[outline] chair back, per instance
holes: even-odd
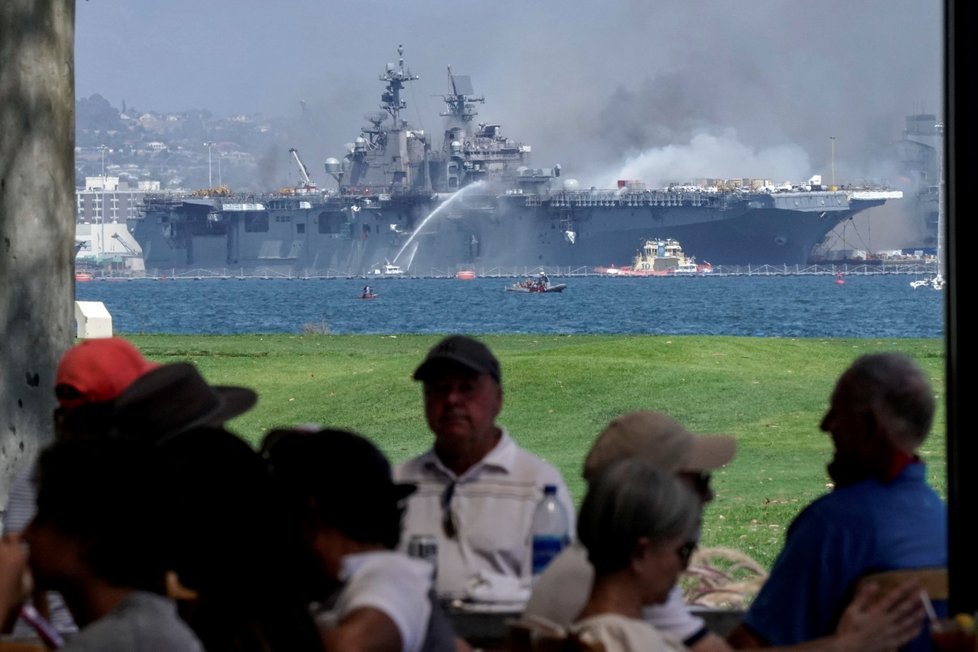
[[[949,596],[949,588],[948,571],[946,567],[937,567],[933,568],[901,569],[870,574],[861,578],[858,584],[860,588],[867,583],[874,582],[879,586],[881,593],[885,593],[906,580],[911,579],[916,581],[925,590],[932,601],[940,601],[947,600]]]

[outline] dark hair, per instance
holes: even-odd
[[[307,583],[315,568],[299,537],[289,536],[286,521],[273,492],[270,474],[263,458],[245,441],[222,428],[200,427],[167,438],[156,446],[174,478],[175,536],[171,538],[173,567],[181,584],[198,592],[198,598],[192,605],[183,605],[182,613],[207,650],[313,650],[321,647],[315,625],[306,607],[306,600],[313,594]]]
[[[308,522],[311,517],[357,542],[378,544],[393,550],[399,542],[404,505],[403,500],[414,488],[409,485],[397,485],[392,480],[390,464],[381,451],[363,436],[350,431],[331,429],[315,431],[280,429],[269,432],[263,440],[261,451],[269,463],[276,483],[296,508],[306,512],[298,518]]]
[[[626,567],[630,562],[638,540],[644,536],[654,544],[685,536],[692,536],[699,518],[699,502],[691,491],[680,483],[674,474],[655,467],[639,459],[627,459],[612,464],[589,483],[589,487],[581,505],[578,523],[578,538],[588,551],[588,558],[599,575],[613,572]]]
[[[50,525],[82,544],[84,557],[94,575],[112,585],[163,593],[167,561],[164,534],[170,526],[165,515],[163,491],[164,479],[159,462],[148,443],[112,438],[87,438],[58,441],[41,452],[35,477],[38,486],[36,523]]]

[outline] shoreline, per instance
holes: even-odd
[[[79,267],[79,273],[91,276],[78,281],[199,280],[247,280],[251,279],[308,280],[379,280],[424,279],[467,280],[474,278],[520,278],[545,272],[550,277],[564,278],[674,278],[693,277],[702,278],[774,276],[835,276],[839,274],[857,276],[900,275],[924,276],[934,274],[939,267],[935,262],[865,262],[800,265],[714,266],[711,272],[687,272],[657,276],[623,275],[600,273],[589,267],[561,268],[554,267],[512,268],[481,268],[474,266],[452,271],[434,270],[427,274],[378,274],[350,275],[328,271],[297,273],[270,268],[238,269],[195,269],[147,270],[143,272],[128,272]],[[460,279],[459,272],[475,272],[475,277],[466,276]]]

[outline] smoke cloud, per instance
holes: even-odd
[[[556,164],[586,187],[634,177],[650,186],[684,178],[748,176],[802,182],[815,173],[828,180],[833,170],[840,183],[894,182],[886,147],[902,136],[905,115],[942,112],[943,5],[935,0],[814,0],[690,0],[683,2],[548,0],[497,0],[490,4],[427,0],[408,3],[385,0],[295,0],[277,4],[256,0],[80,2],[76,25],[76,86],[79,97],[99,92],[117,107],[124,101],[143,110],[175,111],[204,107],[218,115],[257,114],[287,118],[290,142],[281,144],[282,170],[288,170],[288,147],[299,147],[310,168],[325,182],[322,163],[328,156],[340,157],[365,123],[364,116],[377,110],[382,84],[377,80],[387,63],[397,63],[397,45],[403,43],[405,63],[421,79],[407,85],[405,118],[441,143],[443,96],[447,91],[447,68],[471,76],[476,93],[486,96],[477,120],[501,124],[506,136],[533,145],[533,165],[546,168]]]

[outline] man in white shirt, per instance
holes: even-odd
[[[557,486],[557,496],[568,517],[570,536],[574,531],[574,509],[565,482],[553,465],[520,448],[496,420],[503,406],[500,363],[483,343],[463,335],[452,335],[435,344],[412,377],[423,383],[426,420],[436,439],[431,450],[395,467],[396,481],[414,483],[418,489],[408,500],[401,542],[405,549],[414,535],[434,535],[438,546],[436,589],[440,597],[465,596],[474,576],[528,579],[531,573],[531,526],[533,514],[547,484]]]

